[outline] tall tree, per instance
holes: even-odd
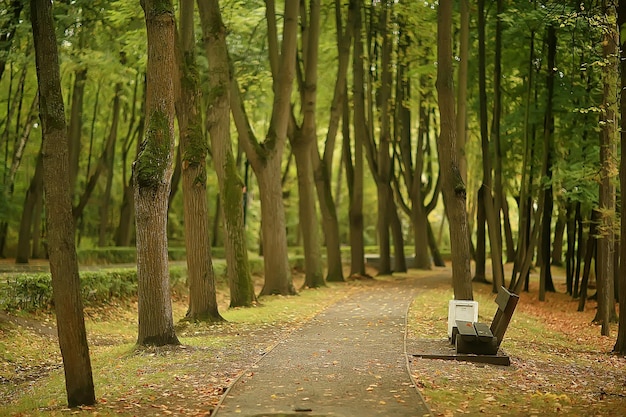
[[[299,77],[300,105],[303,115],[302,125],[296,125],[289,137],[296,163],[298,190],[299,224],[301,230],[304,249],[305,265],[305,286],[313,288],[325,285],[323,273],[319,227],[316,209],[313,158],[319,156],[314,147],[317,147],[317,121],[316,117],[317,93],[317,74],[320,30],[320,0],[310,0],[309,5],[309,13],[308,18],[306,7],[301,7],[302,47],[302,58],[303,68],[301,69],[303,76]]]
[[[352,42],[357,5],[355,0],[349,0],[345,30],[343,29],[342,12],[342,4],[341,0],[335,0],[335,16],[337,37],[338,57],[337,74],[330,111],[330,115],[323,155],[320,156],[318,146],[314,147],[313,163],[320,210],[325,238],[327,271],[326,280],[332,282],[339,282],[344,281],[342,260],[340,247],[341,243],[336,204],[331,191],[331,178],[333,163],[333,159],[338,129],[342,116],[350,115],[344,111],[347,100],[347,73],[349,65],[350,47]],[[345,133],[346,124],[350,122],[344,118],[343,128]],[[349,131],[346,138],[349,139]],[[335,198],[339,198],[338,192]],[[344,151],[344,161],[346,156]]]
[[[122,149],[122,201],[120,209],[119,220],[118,226],[115,235],[115,246],[130,246],[132,240],[134,229],[134,188],[132,175],[127,174],[128,159],[131,149],[135,148],[135,157],[140,152],[141,140],[137,139],[143,134],[145,123],[145,100],[138,98],[138,91],[140,86],[145,93],[146,88],[145,77],[142,77],[144,82],[139,82],[139,79],[135,80],[135,84],[130,115],[131,120]],[[141,103],[139,111],[137,111],[137,102]],[[141,115],[139,117],[135,116],[137,112]],[[135,127],[135,121],[138,121]]]
[[[146,128],[140,151],[133,165],[136,230],[139,327],[137,345],[156,345],[179,344],[174,328],[169,281],[167,226],[168,198],[173,167],[172,160],[174,153],[174,124],[175,108],[174,78],[176,74],[175,59],[175,24],[173,7],[170,1],[140,0],[144,10],[147,33],[147,57]]]
[[[207,123],[211,141],[212,155],[217,176],[221,199],[221,213],[224,220],[227,273],[230,289],[230,307],[249,306],[256,300],[253,283],[250,273],[243,210],[243,194],[244,184],[237,171],[230,133],[230,81],[231,77],[226,39],[226,29],[222,21],[218,0],[208,2],[198,1],[204,36],[204,42],[209,62],[209,108],[207,116]],[[193,42],[188,45],[189,54],[193,49]]]
[[[616,24],[617,10],[617,3],[613,0],[604,0],[603,5],[605,18],[602,45],[604,63],[602,76],[603,80],[603,103],[601,116],[600,151],[600,188],[599,192],[600,234],[598,241],[598,256],[597,268],[598,276],[598,305],[597,318],[601,325],[601,335],[610,336],[610,321],[615,318],[614,299],[615,301],[614,282],[615,230],[614,220],[615,212],[615,187],[614,182],[617,171],[615,164],[617,153],[616,145],[617,121],[618,84],[617,79],[619,71],[619,36]]]
[[[555,80],[557,68],[556,64],[557,42],[556,27],[551,23],[547,29],[547,45],[548,51],[546,84],[547,92],[547,101],[544,115],[543,148],[543,172],[548,180],[547,184],[542,184],[543,188],[540,192],[544,195],[541,208],[541,233],[539,253],[543,260],[541,264],[539,295],[539,300],[544,302],[546,291],[555,291],[552,278],[550,258],[551,226],[553,207],[553,188],[551,179],[553,175],[554,141],[555,118],[553,112]]]
[[[620,144],[622,150],[626,149],[626,104],[626,72],[626,37],[620,35],[619,41],[621,54],[620,65],[620,85],[621,85],[619,97],[620,101]],[[621,211],[620,236],[626,236],[626,198],[626,180],[626,154],[622,151],[620,158],[619,173],[621,194],[620,199]],[[626,245],[623,241],[619,248],[619,256],[620,260],[619,269],[618,297],[620,306],[626,306]],[[626,315],[623,308],[619,316],[619,322],[617,339],[612,351],[623,355],[626,354]],[[617,20],[618,28],[622,28],[626,23],[626,0],[619,0],[617,11]]]
[[[456,128],[453,77],[451,28],[452,30],[452,2],[443,2],[439,5],[437,19],[438,24],[437,39],[437,86],[439,109],[441,119],[440,134],[438,142],[438,152],[441,169],[443,197],[449,224],[453,275],[452,279],[455,299],[473,299],[470,265],[469,238],[466,209],[466,189],[458,165],[458,152],[456,148]]]
[[[34,220],[37,204],[44,198],[43,181],[43,160],[42,150],[40,150],[35,167],[35,169],[28,188],[26,192],[24,204],[22,210],[16,255],[16,263],[21,264],[28,263],[31,256],[31,244],[33,235],[39,232],[32,227],[37,223]]]
[[[234,78],[235,83],[231,86],[233,97],[237,102],[233,103],[232,111],[240,138],[240,142],[257,177],[261,202],[261,229],[264,258],[265,281],[261,294],[296,294],[288,261],[285,213],[282,194],[281,171],[282,156],[286,140],[289,121],[292,86],[295,74],[295,63],[299,10],[299,1],[285,1],[284,22],[281,51],[279,51],[276,21],[275,0],[266,0],[266,17],[268,28],[268,48],[273,79],[274,99],[270,124],[264,142],[259,142],[254,136],[246,114],[241,94]]]
[[[377,213],[376,230],[378,239],[379,257],[378,270],[379,274],[389,274],[393,271],[406,271],[406,263],[401,224],[393,196],[392,179],[394,173],[391,154],[392,147],[393,91],[394,80],[393,73],[394,62],[393,53],[396,26],[392,19],[394,3],[386,0],[370,5],[368,26],[365,30],[368,43],[368,77],[366,81],[366,104],[368,141],[364,142],[368,164],[377,189]],[[395,262],[392,269],[391,254],[391,240],[393,236]]]
[[[487,103],[486,80],[486,48],[484,0],[478,0],[479,58],[479,84],[480,106],[480,122],[482,153],[483,179],[480,191],[483,195],[481,200],[484,205],[489,237],[490,250],[492,263],[493,283],[494,293],[504,284],[502,258],[502,241],[500,229],[500,220],[499,209],[496,205],[493,192],[500,192],[495,190],[492,179],[491,152],[489,143]],[[492,133],[493,142],[499,140],[499,133]],[[499,122],[494,121],[492,132],[499,128]],[[494,107],[498,107],[499,103],[494,103]],[[497,120],[496,111],[493,117]],[[500,85],[495,83],[494,89]],[[498,97],[498,91],[493,96]]]
[[[112,109],[113,115],[109,134],[109,138],[106,143],[107,147],[103,153],[103,162],[106,172],[106,182],[104,194],[101,199],[100,214],[100,222],[98,242],[99,247],[108,246],[110,238],[109,216],[111,203],[114,174],[115,152],[118,134],[118,128],[120,121],[121,105],[122,83],[116,83]]]
[[[365,264],[363,198],[364,165],[364,143],[369,142],[365,110],[365,98],[364,87],[365,79],[364,72],[362,20],[363,10],[363,4],[361,0],[356,0],[355,5],[354,38],[354,50],[352,60],[353,81],[352,94],[353,106],[354,154],[353,158],[350,151],[351,147],[349,135],[344,135],[343,143],[346,172],[346,177],[350,199],[349,204],[349,234],[351,258],[350,276],[366,276]],[[347,123],[349,113],[346,109],[343,123]]]
[[[52,2],[48,0],[32,0],[30,4],[32,29],[34,38],[38,84],[40,97],[40,117],[42,125],[43,157],[43,171],[47,216],[50,267],[52,279],[59,343],[64,364],[67,398],[69,407],[95,404],[95,395],[90,358],[83,313],[77,257],[74,242],[74,226],[71,207],[67,127],[65,119],[63,98],[61,92],[60,75],[55,30],[52,15]]]
[[[459,168],[464,182],[467,183],[467,165],[466,148],[465,150],[467,135],[467,106],[466,102],[467,98],[467,92],[469,52],[470,44],[469,40],[470,26],[470,8],[468,0],[461,0],[460,22],[459,57],[459,67],[458,72],[456,112],[457,118],[457,146],[459,154]]]
[[[215,277],[212,260],[209,229],[208,206],[206,183],[207,175],[206,171],[207,145],[202,128],[202,119],[200,111],[200,91],[198,83],[199,76],[196,63],[194,27],[194,0],[183,0],[180,4],[180,42],[179,65],[181,82],[177,108],[180,136],[181,169],[183,196],[186,257],[187,262],[189,293],[189,306],[186,318],[193,320],[220,321],[222,318],[218,311],[215,283]]]

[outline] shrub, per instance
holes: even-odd
[[[6,281],[0,284],[0,308],[11,311],[15,310],[34,311],[50,309],[53,305],[52,282],[50,273],[42,273],[30,274],[20,273],[7,276]],[[115,269],[104,269],[96,271],[85,271],[80,273],[82,297],[85,305],[99,305],[107,303],[114,299],[120,299],[133,297],[137,295],[137,274],[135,268],[117,268]],[[185,292],[186,270],[185,266],[170,266],[170,283],[173,295]]]

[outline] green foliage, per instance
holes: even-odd
[[[85,248],[77,250],[77,254],[80,265],[125,264],[131,264],[136,263],[136,248],[134,247],[109,247]],[[170,261],[182,261],[186,259],[186,252],[184,247],[168,247],[168,256]],[[214,252],[214,256],[219,257],[223,257],[223,248],[217,248]]]
[[[0,284],[0,308],[7,310],[37,311],[46,310],[53,306],[52,281],[50,273],[38,273],[34,274],[12,274],[6,277],[6,282]],[[134,297],[137,293],[137,276],[135,268],[118,268],[114,269],[104,269],[96,271],[84,271],[80,273],[82,300],[87,305],[101,305],[109,302],[114,299],[120,299]],[[186,274],[186,268],[173,265],[170,269],[170,279],[172,291],[176,293],[184,290]]]
[[[49,273],[41,273],[37,274],[22,274],[7,278],[6,282],[0,285],[0,307],[6,310],[22,310],[31,311],[47,309],[52,305],[52,292],[51,277]]]

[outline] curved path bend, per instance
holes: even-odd
[[[394,278],[377,282],[330,306],[278,344],[232,386],[212,416],[218,417],[307,416],[311,417],[326,416],[351,417],[386,416],[400,417],[429,416],[430,411],[410,377],[405,349],[406,315],[408,308],[418,289],[419,279],[407,278]]]

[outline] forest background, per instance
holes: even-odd
[[[491,261],[494,290],[502,284],[521,292],[532,265],[541,268],[540,298],[553,289],[550,264],[566,264],[568,293],[584,302],[592,264],[598,284],[599,317],[604,335],[617,317],[615,300],[619,293],[619,194],[620,29],[617,3],[609,1],[503,1],[453,2],[372,1],[288,1],[278,6],[272,1],[200,2],[198,16],[182,1],[165,10],[171,21],[170,54],[160,67],[150,67],[150,3],[124,0],[56,2],[52,8],[69,145],[69,183],[77,249],[137,248],[140,283],[144,242],[163,241],[167,247],[193,247],[196,259],[211,259],[211,247],[225,247],[233,306],[251,304],[256,296],[249,285],[248,250],[264,254],[266,282],[261,294],[295,294],[289,270],[287,246],[302,246],[307,287],[344,279],[341,246],[350,247],[350,275],[365,275],[365,246],[375,246],[381,274],[444,263],[443,252],[452,256],[456,298],[471,298],[471,280],[484,280],[488,255]],[[49,255],[50,229],[43,215],[51,210],[44,202],[44,152],[33,38],[28,17],[36,3],[3,0],[0,15],[0,130],[3,158],[0,209],[0,254],[22,263]],[[166,237],[139,222],[142,203],[132,191],[153,183],[155,166],[143,167],[146,154],[164,163],[165,195],[150,201],[162,203],[167,215]],[[150,133],[157,131],[153,84],[165,83],[176,112],[178,129],[170,142],[152,147]],[[208,300],[191,301],[190,315],[220,317]],[[199,212],[210,215],[210,226],[192,227],[190,219]],[[185,188],[207,190],[196,203],[187,202]],[[454,196],[462,196],[463,216],[451,208]],[[514,262],[513,277],[504,277],[503,262]],[[440,193],[446,201],[449,230],[443,227],[445,215]],[[620,338],[615,350],[626,351],[626,339]],[[153,338],[140,330],[140,343]],[[190,273],[195,270],[187,250]],[[142,237],[140,230],[158,233]],[[469,259],[476,263],[471,277]],[[409,258],[405,246],[414,248]]]

